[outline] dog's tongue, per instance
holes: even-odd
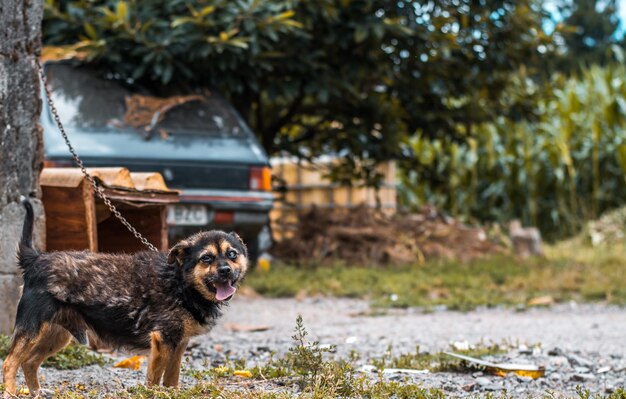
[[[230,297],[236,292],[236,288],[232,286],[230,282],[226,282],[226,283],[219,284],[215,284],[216,290],[217,290],[216,295],[216,299],[220,301],[222,301]]]

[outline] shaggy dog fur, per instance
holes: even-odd
[[[218,231],[201,232],[181,241],[171,249],[169,253],[141,252],[132,255],[92,253],[86,251],[38,253],[32,246],[33,210],[28,200],[22,200],[27,212],[19,245],[18,260],[24,279],[23,294],[18,306],[14,335],[9,354],[3,365],[3,382],[5,386],[5,396],[16,395],[16,372],[21,366],[30,392],[36,395],[40,390],[37,371],[43,361],[66,346],[72,338],[85,345],[89,337],[109,347],[150,352],[147,376],[147,385],[161,384],[177,387],[181,360],[190,337],[208,332],[221,315],[220,309],[224,302],[231,298],[247,269],[247,253],[245,245],[237,234]]]

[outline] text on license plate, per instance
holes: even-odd
[[[167,225],[205,225],[209,223],[209,212],[205,205],[182,205],[178,204],[168,206],[167,213]]]

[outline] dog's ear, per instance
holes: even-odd
[[[239,243],[245,247],[246,245],[238,234],[233,231],[227,234],[232,237],[236,240],[240,242]]]
[[[230,232],[229,235],[231,237],[238,241],[246,252],[246,257],[247,255],[247,247],[243,240],[238,234],[234,232]]]
[[[183,261],[184,257],[187,253],[189,245],[186,241],[181,241],[169,250],[168,259],[167,259],[169,264],[176,264],[182,266]]]
[[[229,235],[237,240],[243,245],[245,246],[245,245],[242,239],[238,234],[234,232],[230,232]]]

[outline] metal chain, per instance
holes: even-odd
[[[152,244],[140,233],[124,218],[111,201],[105,194],[103,189],[98,185],[96,181],[89,173],[70,142],[66,132],[63,126],[57,110],[52,100],[51,92],[49,88],[47,78],[41,63],[38,59],[36,61],[46,94],[48,104],[57,126],[70,152],[75,163],[80,169],[92,186],[94,190],[115,217],[139,240],[152,251],[158,251],[158,249]]]

